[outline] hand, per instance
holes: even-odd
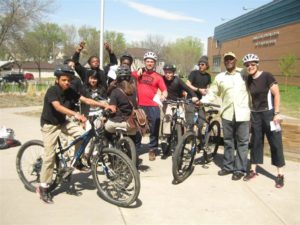
[[[166,98],[163,94],[159,96],[161,97],[160,98],[161,102],[165,101],[166,99]]]
[[[107,105],[105,108],[105,110],[111,110],[113,114],[114,113],[116,112],[116,106],[111,105]]]
[[[108,42],[106,42],[104,43],[104,47],[110,54],[112,51],[112,50]]]
[[[282,119],[280,115],[278,114],[276,115],[274,115],[273,120],[274,123],[276,124],[280,124],[282,121]]]
[[[144,68],[139,68],[137,71],[137,75],[140,76],[141,76],[144,71]]]
[[[207,89],[199,89],[199,91],[201,94],[203,96],[207,94]]]
[[[77,52],[81,52],[85,47],[86,43],[83,41],[81,41],[78,48],[76,50]]]

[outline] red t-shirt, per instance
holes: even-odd
[[[148,72],[150,71],[146,71],[140,76],[137,75],[137,71],[133,71],[135,72],[132,72],[132,76],[136,79],[137,83],[138,104],[142,106],[158,106],[158,104],[157,103],[153,101],[153,99],[158,89],[162,92],[166,90],[167,90],[166,86],[162,77],[160,74],[154,71]]]

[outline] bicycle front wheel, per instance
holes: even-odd
[[[22,145],[17,154],[16,163],[16,167],[18,175],[24,185],[26,189],[34,193],[36,189],[40,182],[40,175],[43,161],[42,156],[44,150],[44,146],[42,141],[38,140],[31,140]],[[49,189],[51,191],[55,189],[58,185],[57,176],[57,169],[59,166],[59,160],[60,159],[56,158],[54,171],[52,183],[50,184]]]
[[[117,143],[117,149],[119,149],[129,157],[132,161],[134,165],[136,165],[137,157],[136,153],[136,149],[135,145],[133,141],[130,137],[122,137]]]
[[[221,132],[220,123],[217,121],[213,121],[209,126],[207,137],[206,137],[204,149],[205,149],[206,159],[208,162],[212,160],[214,160],[213,159],[217,153],[220,142],[220,138]]]
[[[172,171],[174,179],[177,183],[181,183],[182,182],[192,173],[194,168],[193,163],[197,148],[196,137],[193,132],[189,131],[181,137],[177,146],[174,153],[172,163]]]
[[[122,207],[126,207],[130,205],[137,200],[140,190],[140,179],[137,171],[134,164],[132,162],[125,154],[114,148],[104,148],[101,152],[99,156],[96,157],[94,162],[92,165],[92,173],[95,184],[99,193],[100,197],[108,202]]]

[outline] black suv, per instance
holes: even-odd
[[[17,73],[13,74],[8,74],[3,76],[2,79],[3,82],[14,82],[19,83],[24,81],[24,75],[21,73]]]

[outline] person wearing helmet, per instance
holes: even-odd
[[[177,76],[175,76],[176,68],[176,66],[172,64],[165,64],[163,68],[164,72],[164,76],[163,78],[166,85],[168,94],[167,99],[176,101],[178,99],[183,98],[183,92],[187,92],[191,97],[194,103],[198,101],[199,100],[196,94]],[[164,117],[163,124],[163,128],[162,132],[163,138],[161,145],[162,150],[163,154],[162,159],[166,159],[169,155],[171,150],[166,148],[168,139],[170,136],[171,127],[172,108],[177,105],[175,104],[163,104],[163,108],[162,109],[165,116]],[[181,106],[179,110],[183,112],[184,110],[183,106]]]
[[[149,160],[151,161],[155,160],[156,154],[156,150],[158,147],[158,143],[160,120],[160,109],[158,104],[153,100],[159,89],[160,93],[160,98],[162,101],[165,100],[168,95],[166,86],[163,79],[161,75],[155,71],[155,66],[158,59],[156,54],[153,52],[146,52],[144,56],[144,60],[145,68],[133,72],[132,75],[136,80],[138,101],[140,107],[143,108],[150,122],[150,141],[148,145],[149,149]]]
[[[187,86],[191,89],[192,89],[199,99],[200,99],[207,93],[207,89],[211,83],[211,77],[209,73],[207,71],[209,68],[208,57],[206,56],[201,56],[199,60],[198,61],[198,69],[194,70],[190,73],[186,82]],[[194,118],[195,108],[193,105],[187,105],[186,110],[186,119],[189,129],[193,129]],[[204,112],[201,108],[198,112],[199,116],[205,117]],[[200,129],[202,129],[204,121],[200,121],[199,128]],[[188,99],[189,98],[193,97],[189,94],[188,95]]]
[[[219,96],[222,102],[222,107],[220,113],[223,128],[224,148],[223,164],[222,168],[218,173],[219,176],[223,176],[232,174],[232,180],[239,180],[244,176],[247,169],[247,161],[249,138],[250,105],[248,92],[246,88],[246,83],[241,73],[237,70],[236,65],[237,58],[233,52],[228,52],[224,54],[224,64],[227,71],[217,74],[207,93],[199,102],[215,102]],[[234,147],[236,142],[236,148]],[[235,153],[235,148],[237,152]]]
[[[133,109],[137,107],[136,94],[134,89],[130,82],[131,78],[131,72],[130,68],[126,65],[122,65],[118,67],[117,72],[116,86],[111,93],[109,102],[110,108],[113,114],[108,120],[105,125],[105,130],[109,133],[106,135],[111,136],[110,134],[116,133],[116,127],[127,128],[127,133],[133,140],[135,142],[136,129],[130,128],[127,124],[127,120],[131,114]]]
[[[95,70],[99,80],[100,85],[105,88],[106,91],[107,89],[107,76],[109,69],[111,65],[115,65],[118,63],[115,55],[110,47],[109,43],[104,43],[104,48],[108,51],[110,60],[110,63],[104,67],[104,71],[100,69],[100,61],[98,56],[90,56],[87,62],[90,68],[89,69]],[[85,46],[85,42],[81,42],[79,46],[76,50],[72,58],[74,60],[75,64],[75,69],[78,74],[83,82],[84,84],[88,83],[87,72],[88,69],[83,66],[79,63],[81,50],[82,51],[83,50]]]
[[[259,70],[259,57],[254,54],[248,54],[244,56],[243,61],[247,74],[249,75],[247,81],[247,86],[250,93],[252,102],[251,109],[251,139],[252,145],[250,153],[250,158],[251,168],[244,180],[248,181],[256,177],[257,173],[256,169],[258,164],[262,164],[263,162],[264,137],[266,134],[270,147],[272,165],[276,166],[277,170],[277,174],[275,186],[279,188],[284,186],[283,166],[285,165],[285,161],[283,152],[282,135],[280,127],[280,124],[282,120],[280,116],[280,91],[277,82],[271,73]]]
[[[69,101],[78,100],[90,105],[106,108],[107,104],[95,101],[91,99],[80,96],[77,92],[70,88],[71,80],[74,75],[74,71],[67,65],[62,65],[57,67],[54,73],[56,77],[55,84],[48,89],[45,95],[43,108],[40,121],[44,147],[43,165],[41,171],[40,184],[36,190],[43,202],[52,203],[52,198],[48,190],[49,185],[52,181],[55,162],[55,147],[59,136],[61,132],[74,138],[78,137],[84,133],[83,128],[72,120],[67,120],[65,116],[73,117],[77,120],[84,122],[86,121],[86,117],[71,109],[70,106]],[[76,165],[77,169],[83,170],[82,165],[80,164]]]

